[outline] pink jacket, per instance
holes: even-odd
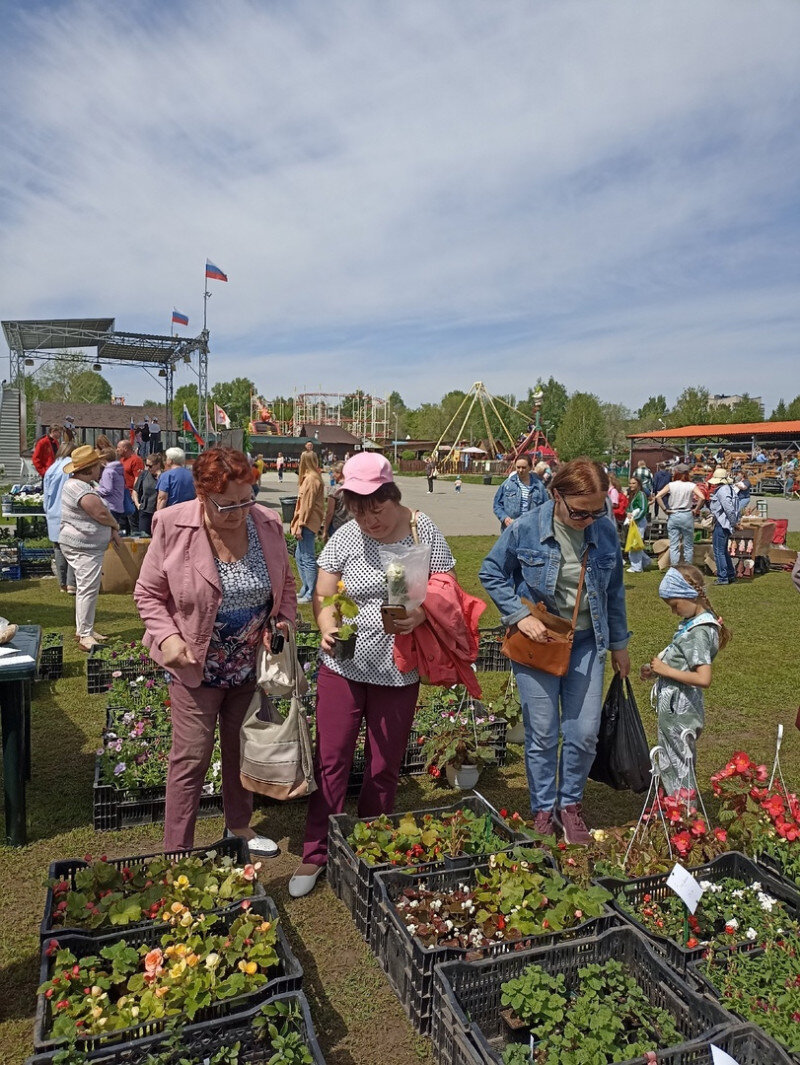
[[[423,681],[430,684],[448,686],[462,683],[474,697],[480,698],[481,689],[471,665],[478,656],[478,621],[487,606],[483,601],[465,592],[451,572],[430,575],[424,605],[427,621],[408,634],[394,636],[394,662],[403,673],[417,668]]]
[[[222,595],[222,591],[210,543],[204,528],[202,503],[197,499],[155,512],[152,524],[152,541],[145,557],[134,592],[137,609],[146,629],[144,641],[154,661],[163,666],[160,646],[168,636],[178,633],[193,653],[199,665],[170,670],[188,688],[202,684],[203,666]],[[254,506],[251,511],[269,573],[273,598],[272,617],[295,624],[297,609],[295,584],[290,568],[282,524],[276,513],[264,507]]]

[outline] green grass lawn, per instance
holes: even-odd
[[[39,963],[38,930],[44,903],[44,882],[50,860],[93,854],[115,856],[159,850],[162,828],[156,825],[99,835],[92,830],[92,784],[94,757],[104,720],[105,697],[86,695],[85,658],[72,642],[74,600],[60,593],[53,579],[0,584],[0,613],[20,623],[34,623],[65,632],[65,678],[35,685],[32,721],[33,771],[27,794],[31,843],[23,849],[0,848],[0,1064],[17,1065],[30,1051]],[[266,887],[275,900],[291,943],[305,969],[304,983],[325,1057],[331,1065],[370,1065],[381,1057],[398,1065],[434,1061],[428,1041],[416,1036],[377,964],[325,882],[307,899],[290,900],[285,887],[300,853],[305,807],[301,803],[263,808],[254,823],[281,843],[282,853],[266,865]],[[711,598],[735,636],[715,663],[713,684],[706,697],[707,728],[699,744],[698,769],[701,785],[737,748],[771,764],[778,722],[787,726],[781,758],[787,785],[797,787],[800,765],[800,734],[792,727],[797,709],[800,678],[796,649],[800,601],[787,572],[778,572],[725,588],[711,588]],[[649,686],[638,681],[638,666],[667,645],[676,621],[656,596],[659,577],[656,571],[626,578],[635,690],[649,739],[655,739],[654,717],[649,708]],[[512,748],[507,767],[486,772],[479,787],[496,805],[527,811],[527,789],[518,748]],[[620,823],[639,814],[641,799],[589,783],[585,804],[588,821],[595,826]],[[115,637],[139,638],[142,629],[129,596],[101,596],[97,628]],[[473,594],[481,594],[476,570],[495,537],[450,537],[462,585]],[[409,809],[452,802],[456,793],[435,787],[426,777],[402,782],[396,808]],[[211,843],[222,834],[221,819],[198,822],[197,844]],[[483,674],[485,697],[499,697],[508,674]],[[481,625],[497,624],[497,613],[490,604]],[[800,534],[789,538],[800,548]]]

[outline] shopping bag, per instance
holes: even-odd
[[[290,629],[282,650],[276,654],[262,645],[259,647],[256,658],[256,681],[266,694],[276,697],[290,696],[297,686],[297,695],[305,695],[308,690],[308,683],[298,660],[294,632]]]
[[[626,553],[635,552],[644,550],[644,543],[638,528],[635,522],[631,521],[628,527],[628,531],[624,549]]]
[[[615,674],[609,687],[602,709],[595,759],[589,774],[590,778],[618,790],[644,791],[649,787],[651,774],[649,750],[644,730],[629,678],[623,681],[619,675]]]

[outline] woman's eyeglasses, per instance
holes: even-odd
[[[571,520],[577,521],[581,521],[589,519],[598,519],[602,517],[606,514],[606,506],[600,509],[595,511],[577,510],[570,507],[565,497],[560,496]]]
[[[220,505],[211,496],[207,497],[219,513],[225,513],[252,507],[255,503],[255,499],[251,499],[241,503],[228,505]]]

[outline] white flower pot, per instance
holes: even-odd
[[[474,788],[478,782],[481,772],[480,767],[470,765],[466,765],[457,771],[452,765],[446,765],[446,774],[448,782],[450,786],[461,790],[470,790]]]
[[[520,721],[506,729],[506,742],[519,745],[524,743],[524,723],[521,719]]]

